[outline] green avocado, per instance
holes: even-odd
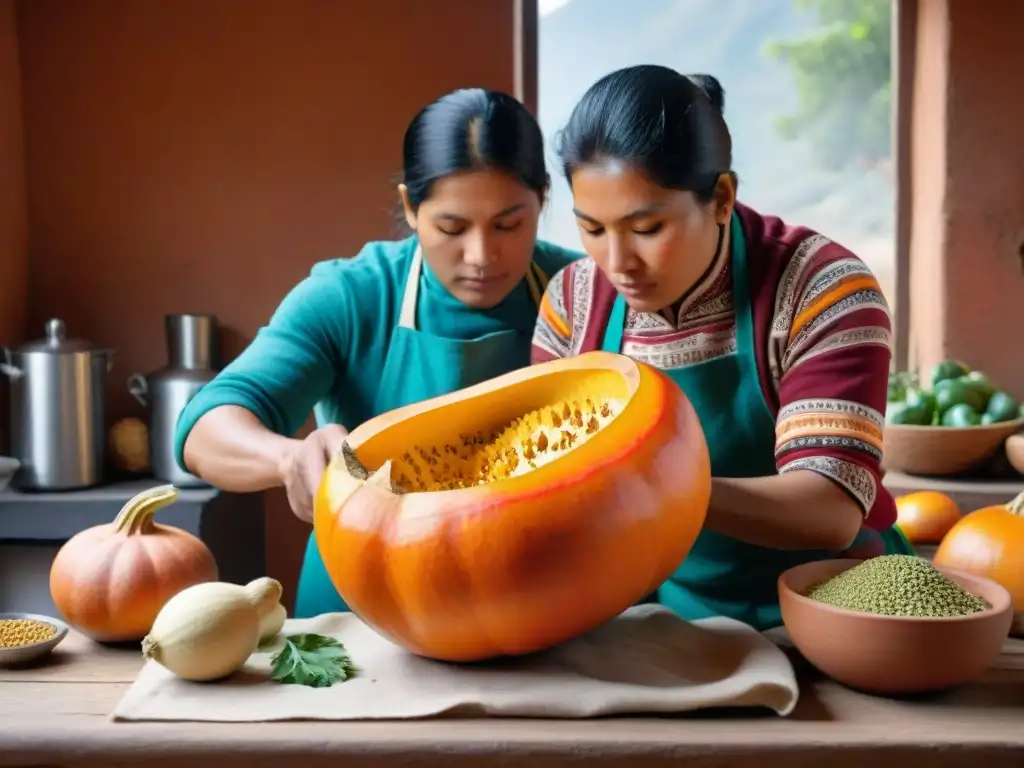
[[[926,419],[921,424],[930,424],[936,411],[936,400],[933,394],[925,390],[918,387],[909,387],[906,391],[905,404],[916,413],[922,414]]]
[[[969,368],[964,364],[958,361],[952,360],[945,360],[936,365],[931,374],[931,381],[933,389],[938,382],[950,379],[955,379],[969,374]]]
[[[894,425],[915,425],[919,426],[932,424],[932,412],[925,406],[921,404],[913,406],[906,403],[898,403],[888,402],[885,419],[887,424]]]
[[[995,393],[996,387],[985,373],[975,370],[966,374],[966,378],[970,381],[989,398]]]
[[[933,392],[938,412],[943,414],[952,407],[959,404],[966,404],[974,411],[978,413],[984,412],[988,401],[983,390],[978,387],[977,383],[968,380],[965,376],[953,379],[944,379],[934,385]]]
[[[953,405],[943,413],[942,420],[942,426],[949,427],[965,427],[978,426],[981,422],[981,417],[979,413],[969,405],[965,403],[958,403]]]
[[[991,395],[984,413],[991,418],[993,423],[1008,421],[1018,418],[1020,411],[1020,403],[1013,397],[1007,393],[1002,391],[997,391]]]

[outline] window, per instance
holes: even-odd
[[[684,73],[710,73],[719,79],[726,91],[726,117],[733,137],[735,169],[740,178],[740,199],[764,214],[776,214],[789,223],[809,226],[852,250],[867,262],[879,279],[890,303],[895,305],[895,176],[891,147],[891,0],[581,0],[538,0],[538,117],[546,136],[553,140],[581,94],[599,77],[619,67],[644,63],[660,63]],[[551,202],[541,224],[541,237],[572,248],[580,248],[568,186],[555,169]]]

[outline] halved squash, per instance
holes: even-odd
[[[314,508],[315,538],[332,583],[354,613],[384,636],[416,654],[440,660],[467,661],[539,651],[582,634],[617,615],[663,583],[685,558],[702,527],[710,497],[710,462],[706,441],[695,411],[679,387],[660,371],[616,353],[593,352],[522,369],[453,393],[385,413],[357,427],[323,476]]]

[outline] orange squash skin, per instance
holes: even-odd
[[[935,491],[917,491],[899,497],[895,500],[898,512],[897,523],[904,534],[912,544],[938,544],[946,534],[961,518],[961,514],[955,501],[946,495]]]
[[[314,536],[333,584],[353,612],[381,634],[414,653],[439,660],[469,661],[538,651],[580,635],[614,617],[663,583],[685,558],[702,527],[710,497],[710,462],[706,442],[694,409],[678,386],[658,370],[612,353],[596,352],[519,371],[463,391],[492,389],[553,370],[604,366],[629,371],[636,377],[634,393],[621,414],[587,442],[555,461],[520,477],[462,490],[396,495],[350,476],[338,458],[324,475],[314,507]],[[373,420],[351,434],[349,443],[359,456],[363,436],[380,430]],[[400,411],[429,408],[433,400]]]
[[[961,569],[990,579],[1005,587],[1013,599],[1014,613],[1011,635],[1024,636],[1024,546],[1024,493],[1009,503],[981,508],[966,515],[950,529],[940,544],[933,558],[933,563]]]
[[[218,579],[218,568],[212,553],[200,539],[181,529],[152,522],[152,514],[163,502],[153,504],[127,505],[115,521],[83,530],[65,543],[56,556],[50,570],[50,592],[55,605],[68,624],[93,639],[102,642],[122,642],[139,640],[149,632],[158,612],[171,597],[189,586]]]

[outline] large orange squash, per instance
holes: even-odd
[[[933,558],[935,564],[961,569],[990,579],[1002,585],[1011,595],[1014,607],[1014,616],[1010,634],[1024,637],[1024,492],[1006,504],[981,508],[966,515],[950,529],[943,539]]]
[[[383,635],[416,654],[441,660],[466,661],[534,652],[571,639],[614,617],[664,582],[688,554],[703,524],[710,496],[710,465],[707,445],[695,411],[679,387],[661,372],[619,354],[596,352],[522,369],[466,389],[380,415],[355,429],[324,475],[314,506],[315,540],[334,585],[353,612]]]
[[[149,632],[156,616],[167,601],[182,590],[195,584],[218,580],[218,568],[212,553],[200,539],[181,529],[153,522],[154,513],[177,500],[178,490],[169,484],[142,491],[126,503],[112,523],[95,526],[82,531],[66,542],[56,555],[50,570],[50,591],[55,606],[69,624],[87,636],[102,642],[120,642],[140,639]]]

